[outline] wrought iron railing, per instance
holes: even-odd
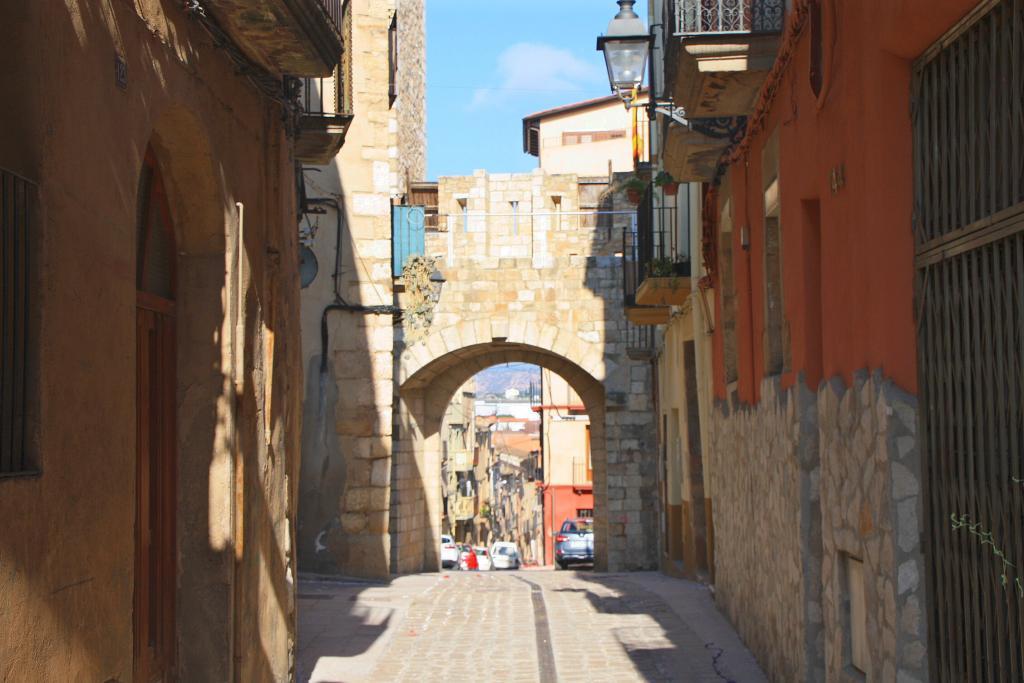
[[[691,272],[688,228],[683,232],[678,222],[678,207],[679,197],[669,198],[649,185],[637,210],[635,248],[637,287],[649,277],[689,277]]]
[[[350,110],[344,92],[344,83],[336,67],[332,76],[319,78],[303,78],[301,101],[303,114],[313,116],[339,116],[349,114]]]
[[[627,321],[626,324],[626,343],[627,355],[634,359],[647,358],[654,354],[656,339],[655,335],[657,330],[656,326],[648,325],[637,325]]]
[[[770,33],[782,31],[785,8],[785,0],[675,0],[676,34],[691,34],[742,33]]]
[[[334,24],[335,28],[340,31],[343,25],[343,20],[344,8],[347,0],[318,0]]]

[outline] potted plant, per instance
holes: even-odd
[[[647,187],[647,183],[637,176],[632,176],[624,185],[628,200],[633,204],[639,204],[642,198],[643,194]]]
[[[662,170],[656,176],[654,180],[655,185],[662,188],[665,194],[673,196],[677,194],[679,187],[679,182],[675,180],[673,176],[666,171]]]
[[[689,277],[690,273],[690,264],[688,259],[680,258],[673,259],[666,257],[653,259],[650,263],[649,270],[649,277],[655,278],[662,277]]]

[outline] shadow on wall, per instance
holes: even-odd
[[[388,576],[388,484],[390,480],[391,388],[393,321],[383,288],[372,285],[378,300],[366,301],[360,285],[375,279],[352,238],[354,228],[367,233],[367,225],[354,226],[342,179],[333,167],[320,169],[305,169],[308,205],[321,213],[308,213],[306,219],[318,223],[313,248],[320,263],[316,277],[302,295],[306,358],[302,436],[303,458],[299,490],[298,556],[303,572],[370,577]]]
[[[294,600],[290,595],[286,479],[297,410],[286,389],[297,370],[288,345],[265,342],[295,336],[293,244],[278,242],[282,215],[290,215],[288,196],[264,192],[264,180],[278,172],[277,123],[267,104],[203,43],[176,3],[147,2],[145,16],[165,34],[154,36],[130,3],[64,1],[5,7],[0,13],[0,44],[18,46],[43,32],[51,43],[68,46],[69,54],[10,63],[36,63],[43,75],[19,67],[0,74],[1,84],[32,74],[25,100],[31,103],[13,124],[1,116],[0,164],[7,164],[8,137],[31,141],[43,153],[61,154],[62,163],[26,160],[13,152],[19,171],[36,178],[46,168],[40,212],[46,262],[54,263],[38,303],[55,326],[76,329],[74,353],[64,355],[65,341],[51,337],[41,345],[40,360],[51,383],[38,386],[42,414],[75,418],[48,424],[40,439],[43,476],[1,483],[0,595],[13,595],[0,620],[0,669],[19,680],[130,680],[132,665],[136,446],[135,246],[139,177],[147,147],[151,143],[163,174],[179,247],[176,307],[177,511],[177,637],[181,680],[230,679],[232,642],[247,644],[237,655],[245,681],[276,680],[287,672],[287,646]],[[116,50],[130,61],[130,98],[77,146],[66,147],[68,121],[37,113],[48,69],[63,67],[68,96],[82,104],[71,115],[89,117],[110,103],[81,95],[112,85],[111,72],[92,69]],[[225,337],[227,248],[236,199],[252,200],[245,256],[252,281],[246,290],[245,391],[237,395]],[[220,104],[181,105],[195,95],[197,76],[178,59],[202,51],[212,57],[197,70],[222,82],[222,96],[244,103],[270,139],[240,144],[248,132],[217,136],[227,125]],[[234,496],[234,452],[246,453],[245,489]],[[35,126],[49,125],[47,146]],[[232,519],[232,500],[244,505]],[[271,248],[281,255],[279,263],[267,255]],[[165,48],[163,38],[182,51]],[[122,138],[110,130],[123,125]]]
[[[625,233],[635,226],[637,206],[628,201],[621,182],[634,174],[620,173],[601,182],[582,180],[580,186],[580,207],[595,210],[591,251],[586,264],[585,286],[603,303],[605,363],[609,370],[605,379],[607,412],[606,422],[607,458],[602,462],[595,462],[595,556],[608,558],[609,566],[617,570],[655,569],[658,557],[657,514],[659,499],[656,447],[657,425],[653,395],[653,362],[631,359],[633,341],[628,334],[624,306]],[[599,477],[597,468],[604,470]]]

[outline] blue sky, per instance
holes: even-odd
[[[441,175],[464,175],[481,168],[494,172],[521,172],[537,167],[537,159],[522,153],[521,124],[523,115],[576,101],[610,94],[602,55],[596,51],[596,41],[618,9],[615,0],[427,0],[428,177],[434,179]],[[646,0],[638,0],[636,11],[646,18]]]

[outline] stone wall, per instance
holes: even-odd
[[[712,483],[715,489],[714,535],[717,599],[772,679],[783,681],[898,681],[928,681],[923,567],[919,533],[921,501],[915,399],[878,374],[856,373],[852,388],[837,377],[813,394],[802,384],[780,392],[777,379],[764,380],[757,406],[722,405],[711,422]],[[851,658],[852,628],[847,557],[863,562],[867,644],[866,671],[855,670]]]
[[[319,264],[318,276],[302,293],[302,355],[306,375],[298,543],[300,565],[303,570],[363,576],[384,576],[389,572],[391,549],[389,530],[394,387],[395,318],[385,309],[395,303],[391,263],[391,206],[405,194],[407,180],[420,180],[425,172],[425,65],[423,0],[352,0],[353,81],[354,119],[340,153],[331,164],[305,173],[307,197],[327,200],[322,213],[308,216],[309,242]],[[392,103],[389,94],[388,32],[397,11],[399,38],[398,98]],[[326,349],[321,331],[326,330]]]
[[[539,363],[563,376],[584,399],[592,422],[597,553],[603,566],[621,570],[655,566],[657,554],[655,424],[650,405],[650,365],[627,358],[622,301],[621,229],[631,220],[624,202],[617,205],[625,213],[579,216],[579,180],[574,176],[546,176],[540,171],[528,174],[488,174],[438,179],[442,231],[427,233],[426,251],[446,278],[428,330],[405,341],[397,376],[403,399],[398,413],[402,437],[396,447],[395,494],[400,496],[395,524],[404,556],[398,566],[408,571],[434,566],[437,467],[430,440],[436,428],[429,415],[444,407],[462,380],[493,363],[517,360]]]
[[[815,659],[820,619],[820,558],[820,551],[812,547],[813,530],[820,524],[818,493],[818,437],[815,395],[803,388],[780,391],[777,378],[763,381],[758,405],[721,404],[712,416],[710,452],[712,485],[716,503],[714,517],[716,599],[771,678],[778,681],[822,681],[814,673],[821,664]]]
[[[870,650],[870,668],[865,672],[867,679],[911,683],[927,681],[925,591],[920,540],[920,458],[916,433],[917,418],[916,401],[877,372],[870,375],[861,371],[850,388],[836,378],[819,391],[818,402],[821,430],[821,494],[823,503],[824,557],[823,567],[825,647],[829,680],[843,680],[843,674],[850,672],[849,634],[846,630],[844,573],[840,564],[846,555],[864,562],[864,589]]]
[[[395,0],[397,4],[398,22],[398,95],[393,108],[390,146],[398,150],[395,159],[394,195],[400,196],[407,192],[408,183],[425,180],[427,172],[427,140],[426,71],[427,65],[425,0]]]

